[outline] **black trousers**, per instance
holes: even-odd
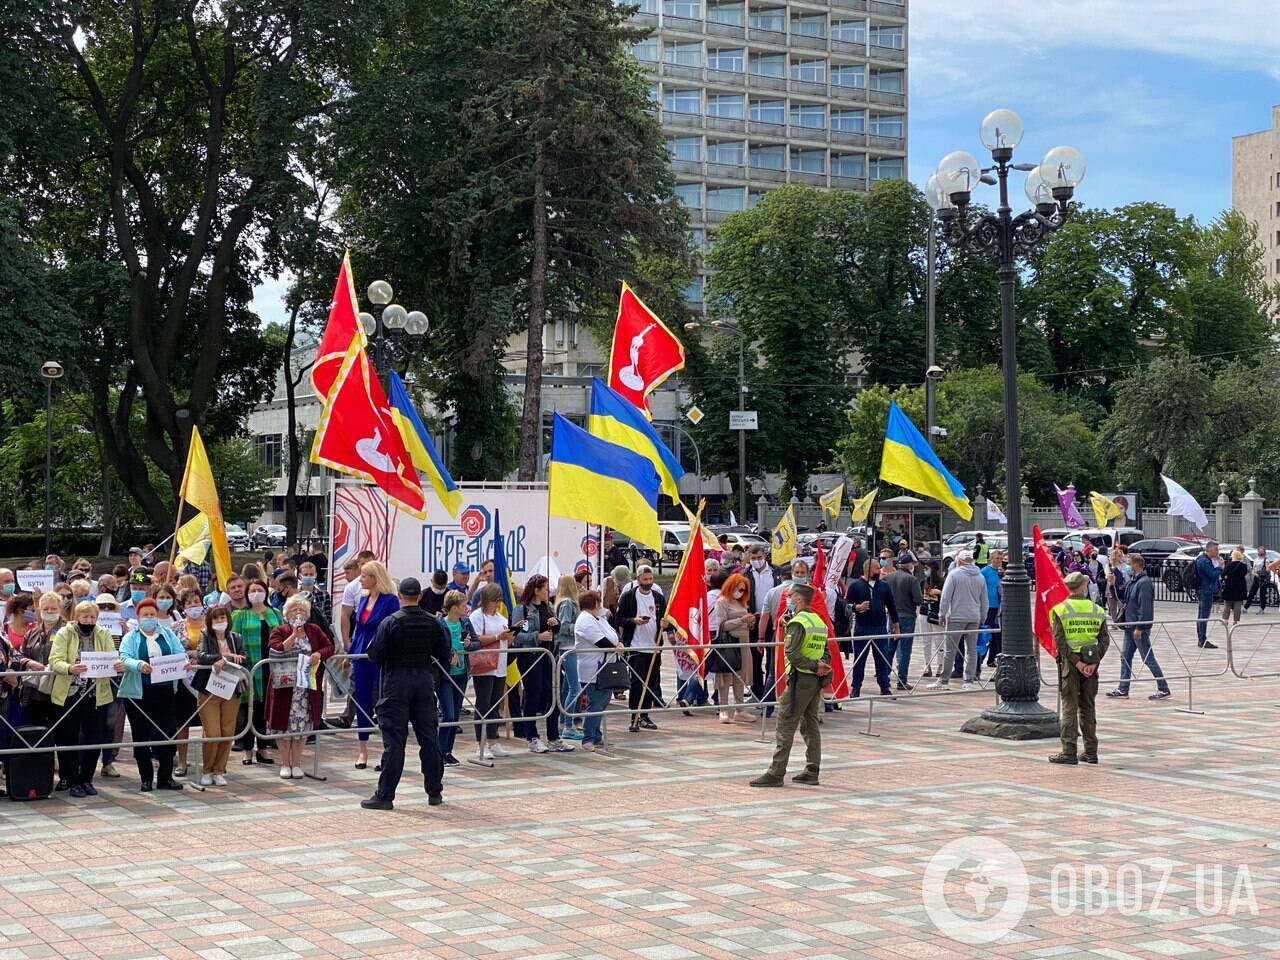
[[[752,673],[751,692],[757,702],[764,702],[766,686],[765,650],[756,644],[749,648],[752,666]],[[767,649],[772,653],[772,648]]]
[[[890,694],[889,681],[890,670],[889,665],[888,642],[885,638],[874,639],[862,638],[855,636],[853,640],[853,653],[854,659],[851,670],[850,684],[853,697],[859,695],[864,679],[868,659],[872,659],[875,676],[881,693]]]
[[[245,730],[244,734],[235,744],[236,749],[246,752],[253,752],[256,744],[257,751],[261,752],[274,747],[274,740],[255,734],[253,730],[265,731],[267,727],[265,712],[265,698],[255,698],[253,702],[252,715],[252,725],[246,726],[248,715],[248,706],[242,702],[237,718],[237,727]]]
[[[60,719],[54,730],[55,744],[60,747],[74,747],[79,744],[101,744],[107,740],[106,721],[107,709],[105,705],[100,707],[96,705],[95,688],[92,681],[87,691],[77,699],[75,694],[69,694]],[[71,785],[92,783],[99,755],[100,749],[60,750],[59,765],[60,776]]]
[[[661,677],[661,652],[655,648],[650,650],[631,651],[628,655],[628,659],[631,676],[629,696],[629,709],[634,715],[638,710],[642,717],[647,718],[649,708],[662,705]]]
[[[502,718],[501,704],[505,681],[505,676],[472,676],[472,681],[474,692],[475,733],[478,744],[483,748],[485,740],[494,741],[499,740],[499,730]]]
[[[1268,589],[1270,585],[1270,577],[1265,578],[1255,575],[1245,605],[1246,609],[1254,603],[1256,598],[1261,610],[1265,612],[1267,604]]]
[[[170,681],[158,684],[143,684],[141,701],[126,697],[124,704],[134,742],[133,751],[141,781],[145,783],[172,781],[174,757],[176,749],[174,745],[150,747],[136,745],[137,742],[174,739],[177,727],[177,696]]]
[[[438,743],[438,716],[432,668],[393,668],[383,666],[382,671],[382,695],[375,707],[384,745],[377,796],[386,800],[393,800],[403,772],[408,729],[411,723],[419,746],[419,755],[428,796],[442,793],[443,762]]]
[[[522,678],[519,694],[514,687],[508,691],[508,705],[511,716],[535,716],[553,707],[551,659],[541,654],[519,656],[518,664]],[[515,735],[530,741],[538,735],[538,722],[533,720],[516,721],[513,725]],[[547,740],[559,740],[559,710],[557,705],[548,716],[545,722]]]

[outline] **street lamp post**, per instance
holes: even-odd
[[[51,487],[52,465],[52,390],[54,381],[64,376],[64,370],[60,363],[53,361],[46,361],[41,368],[41,375],[45,382],[46,388],[45,408],[46,424],[45,500],[44,509],[44,551],[46,556],[52,552],[51,527]]]
[[[994,681],[1000,704],[965,722],[962,731],[1010,739],[1050,738],[1058,735],[1057,715],[1039,704],[1038,655],[1032,634],[1030,582],[1024,562],[1021,505],[1020,444],[1018,413],[1015,298],[1016,260],[1064,225],[1071,213],[1070,201],[1084,174],[1084,158],[1073,147],[1056,147],[1047,153],[1039,165],[1012,163],[1013,154],[1022,137],[1023,123],[1015,112],[996,109],[984,119],[980,129],[982,143],[991,153],[993,166],[982,168],[976,158],[962,150],[949,154],[940,162],[930,203],[938,215],[947,244],[977,253],[995,248],[999,253],[1005,441],[1006,499],[1009,556],[1003,580],[1005,603],[1002,613],[1002,649]],[[965,217],[973,188],[980,183],[999,186],[999,206],[994,214],[985,214],[972,223]],[[1013,217],[1008,194],[1008,177],[1011,170],[1028,172],[1025,191],[1035,208]]]
[[[374,363],[385,391],[388,383],[388,368],[386,363],[387,331],[402,330],[411,337],[425,336],[429,329],[429,320],[422,311],[407,311],[403,306],[391,302],[394,294],[391,284],[384,280],[376,280],[367,287],[367,295],[373,306],[373,313],[363,312],[359,313],[359,320],[367,336],[374,340]]]
[[[932,449],[935,443],[936,395],[937,382],[943,376],[943,369],[936,364],[936,315],[937,225],[931,217],[927,239],[926,337],[925,383],[926,403],[926,436],[928,445]],[[936,200],[942,196],[938,189],[936,174],[930,178],[925,190],[926,197],[932,209],[937,212]]]
[[[704,327],[708,327],[716,331],[734,336],[738,342],[738,370],[737,385],[738,401],[737,408],[739,412],[745,411],[745,401],[747,390],[745,375],[745,350],[746,336],[738,327],[719,321],[713,321],[709,323],[698,321],[689,321],[684,324],[686,330],[693,330]],[[744,519],[747,515],[746,460],[746,430],[738,429],[739,517]],[[746,522],[742,519],[738,522]]]

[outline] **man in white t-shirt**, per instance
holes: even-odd
[[[666,610],[665,597],[654,587],[654,574],[651,567],[642,564],[637,570],[634,589],[624,592],[620,598],[616,621],[620,627],[623,645],[631,651],[628,657],[631,680],[629,707],[632,714],[631,732],[658,727],[647,714],[649,709],[662,703],[661,681],[661,651],[659,642]]]

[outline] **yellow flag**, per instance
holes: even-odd
[[[681,506],[689,523],[691,530],[696,526],[700,531],[704,549],[720,552],[722,548],[716,535],[704,526],[699,520],[705,504],[705,500],[699,503],[698,518],[680,501]]]
[[[878,486],[862,497],[853,499],[851,506],[851,519],[855,525],[864,524],[869,516],[873,504],[878,492]]]
[[[218,586],[223,589],[232,574],[231,561],[220,504],[209,460],[198,427],[193,427],[180,497],[204,514],[208,527],[213,556],[213,564]]]
[[[772,532],[771,543],[771,563],[775,566],[788,564],[797,556],[797,528],[794,513],[794,505],[789,505],[786,512]]]
[[[1123,509],[1114,501],[1095,491],[1090,492],[1090,504],[1099,528],[1105,528],[1110,520],[1124,517]]]
[[[841,515],[845,483],[841,483],[831,490],[819,496],[818,501],[824,513],[835,520]]]
[[[505,678],[507,687],[513,687],[519,684],[521,680],[521,674],[514,658],[508,659],[508,665]]]
[[[209,523],[206,515],[201,511],[180,527],[175,537],[179,548],[177,557],[195,564],[201,564],[207,555],[210,545]]]

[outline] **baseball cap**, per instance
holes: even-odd
[[[146,586],[151,584],[151,576],[143,570],[134,571],[130,576],[130,582],[133,584]]]
[[[132,555],[136,554],[142,556],[144,552],[141,547],[133,546],[127,551],[127,555]]]
[[[917,562],[916,556],[910,551],[904,551],[898,555],[897,562],[900,564],[904,564],[909,563],[913,564]]]
[[[1089,578],[1079,571],[1073,571],[1064,577],[1064,584],[1070,588],[1078,587],[1088,583]]]
[[[956,562],[968,562],[972,560],[972,553],[967,550],[959,550],[955,557]]]
[[[414,577],[406,577],[399,581],[398,591],[399,595],[406,597],[416,597],[421,595],[422,589],[419,580]]]
[[[453,572],[457,573],[468,574],[472,573],[470,566],[466,563],[458,560],[453,566]]]
[[[1099,646],[1094,642],[1083,647],[1079,653],[1079,659],[1086,664],[1098,664],[1102,656]]]

